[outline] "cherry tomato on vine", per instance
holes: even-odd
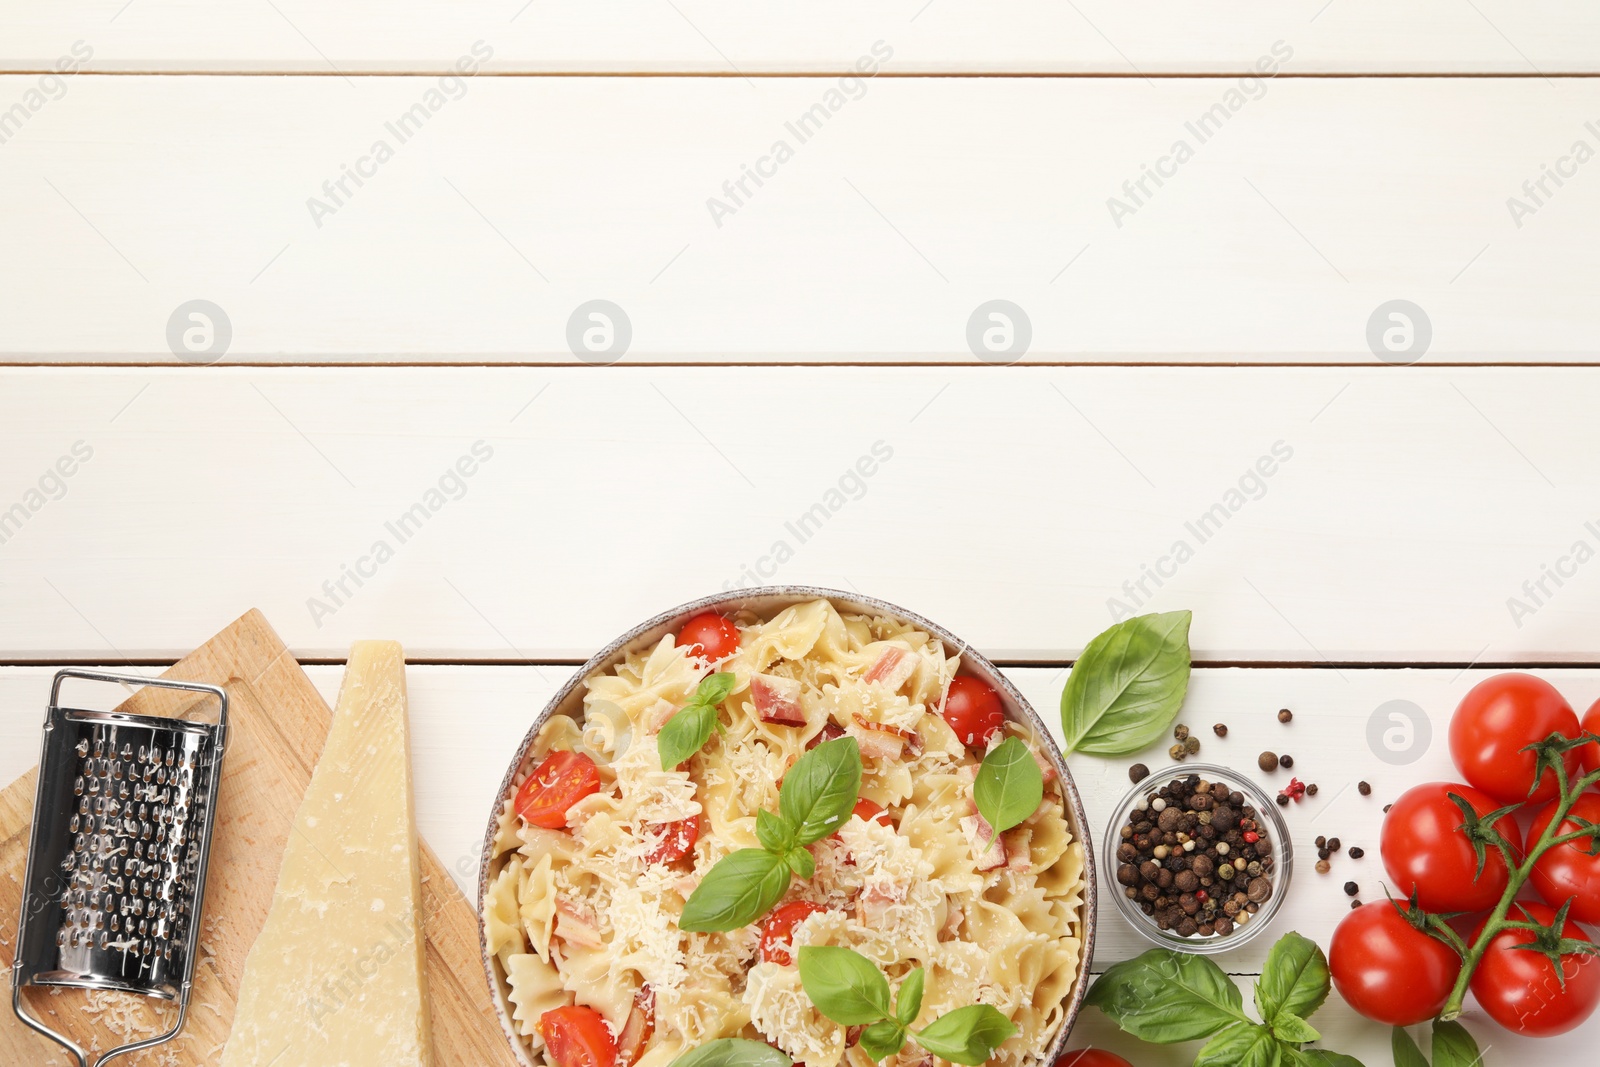
[[[1552,960],[1541,952],[1515,947],[1532,943],[1536,935],[1532,931],[1505,930],[1495,937],[1470,980],[1470,989],[1484,1011],[1508,1030],[1529,1036],[1544,1037],[1564,1033],[1583,1023],[1600,1003],[1600,960],[1591,955],[1565,954],[1560,957],[1562,981]],[[1550,924],[1556,918],[1556,910],[1534,902],[1517,902],[1507,916],[1513,920]],[[1561,929],[1561,937],[1586,942],[1590,940],[1581,928],[1569,918]]]
[[[1368,903],[1349,912],[1337,927],[1329,946],[1329,964],[1335,989],[1354,1010],[1366,1018],[1392,1026],[1409,1026],[1435,1017],[1443,1007],[1459,975],[1462,961],[1453,948],[1439,939],[1415,928],[1393,903],[1386,900]]]
[[[1584,924],[1600,924],[1600,855],[1590,855],[1587,850],[1593,847],[1589,841],[1578,839],[1550,849],[1535,862],[1531,878],[1541,897],[1555,908],[1571,899],[1570,918]],[[1588,823],[1600,823],[1600,794],[1585,792],[1577,798],[1555,834],[1563,834],[1583,828],[1573,819],[1580,819]],[[1557,804],[1553,802],[1537,814],[1529,832],[1528,842],[1536,841],[1552,821]]]
[[[1408,900],[1414,891],[1419,905],[1428,912],[1467,912],[1488,910],[1496,905],[1509,884],[1509,872],[1502,853],[1491,843],[1484,843],[1485,857],[1481,875],[1477,874],[1478,861],[1471,841],[1463,828],[1467,818],[1460,807],[1448,797],[1452,793],[1465,799],[1479,818],[1499,807],[1491,797],[1470,786],[1437,782],[1416,786],[1402,794],[1393,804],[1383,823],[1379,845],[1395,897]],[[1514,818],[1505,814],[1492,825],[1509,843],[1515,856],[1522,854],[1522,839]]]
[[[1056,1062],[1054,1067],[1132,1067],[1129,1061],[1115,1054],[1099,1049],[1086,1049],[1065,1052]]]
[[[559,1008],[543,1013],[537,1025],[540,1036],[544,1038],[552,1062],[558,1067],[614,1067],[617,1055],[617,1046],[602,1016],[592,1008],[574,1005]]]
[[[1580,723],[1580,728],[1583,732],[1600,737],[1600,700],[1596,700],[1585,713]],[[1600,770],[1600,744],[1590,743],[1580,750],[1583,767],[1586,773]]]
[[[759,944],[760,957],[764,961],[787,967],[792,961],[791,952],[794,928],[810,915],[827,910],[824,906],[807,901],[792,901],[773,910],[762,923]]]
[[[959,675],[951,680],[944,702],[943,717],[963,745],[979,748],[985,747],[993,734],[1003,728],[1005,720],[1003,706],[997,692],[986,683],[972,676]]]
[[[1468,782],[1505,804],[1526,801],[1545,802],[1559,794],[1555,773],[1547,767],[1534,790],[1535,754],[1522,749],[1557,732],[1571,738],[1579,733],[1578,718],[1568,703],[1550,683],[1527,673],[1506,673],[1490,677],[1474,686],[1460,703],[1449,725],[1449,747],[1453,760]],[[1568,751],[1563,760],[1570,779],[1578,770],[1581,761],[1580,750]]]
[[[514,801],[514,809],[527,823],[550,829],[566,829],[568,809],[582,799],[599,791],[601,784],[600,776],[594,761],[584,754],[558,749],[550,753],[520,787]]]
[[[730,619],[713,612],[707,612],[693,617],[684,624],[676,639],[676,646],[681,647],[689,646],[691,653],[714,662],[722,660],[738,649],[740,641],[738,629]]]

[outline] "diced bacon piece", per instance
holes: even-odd
[[[914,672],[918,662],[910,652],[898,646],[890,645],[885,647],[863,677],[865,683],[880,685],[892,691],[898,691],[909,679]]]
[[[588,910],[577,905],[563,897],[558,897],[556,903],[555,935],[570,943],[591,948],[603,948],[604,944],[600,931]]]
[[[914,731],[870,720],[860,713],[853,713],[854,724],[863,732],[859,739],[863,754],[873,755],[881,759],[897,759],[907,755],[914,759],[922,755],[924,747],[921,737]]]
[[[1031,842],[1032,830],[1024,827],[1018,827],[1003,833],[1002,837],[1005,859],[1005,865],[1008,869],[1021,873],[1026,873],[1032,869],[1031,850]]]
[[[655,1030],[655,996],[652,988],[647,983],[638,991],[630,1014],[617,1040],[617,1067],[630,1067],[638,1061]]]
[[[828,719],[824,724],[821,730],[808,741],[805,746],[808,751],[827,741],[835,740],[844,736],[845,731]]]
[[[961,925],[965,917],[963,909],[950,904],[947,897],[947,910],[944,922],[938,936],[941,941],[956,939]]]
[[[1004,865],[1006,861],[1005,850],[1002,841],[998,839],[985,819],[980,814],[961,818],[960,825],[969,842],[975,862],[975,869],[981,872],[995,869]]]
[[[1030,753],[1041,771],[1043,781],[1047,784],[1056,779],[1056,769],[1049,759],[1036,749],[1030,748]]]
[[[805,716],[800,704],[801,684],[799,680],[764,674],[756,674],[751,677],[751,689],[757,712],[763,722],[794,726],[805,725]]]

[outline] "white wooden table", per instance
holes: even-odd
[[[934,616],[1004,664],[1049,718],[1071,658],[1119,610],[1195,609],[1196,679],[1185,715],[1212,757],[1248,767],[1261,747],[1292,752],[1320,795],[1291,814],[1302,856],[1317,833],[1370,848],[1322,879],[1302,864],[1283,924],[1328,942],[1350,878],[1377,894],[1380,805],[1411,783],[1452,774],[1441,731],[1459,695],[1497,667],[1537,668],[1581,707],[1600,696],[1600,563],[1573,563],[1574,546],[1600,547],[1595,289],[1600,277],[1600,13],[1576,0],[1297,0],[1293,3],[925,0],[757,6],[690,0],[311,3],[306,0],[0,0],[0,779],[27,768],[51,671],[63,663],[159,669],[250,606],[261,607],[330,695],[352,638],[395,637],[409,646],[423,832],[469,884],[491,787],[527,720],[584,655],[647,614],[711,590],[791,580],[862,590]],[[1433,732],[1409,764],[1388,762],[1366,742],[1369,720],[1388,701],[1409,701]],[[1522,1042],[1471,1018],[1490,1063],[1562,1063],[1600,1037],[1600,1019],[1564,1040]],[[1330,1047],[1388,1064],[1387,1035],[1334,1003],[1316,1018]],[[1193,1048],[1137,1048],[1088,1011],[1077,1034],[1147,1065],[1188,1064]],[[1126,785],[1126,763],[1073,759],[1096,824]],[[1103,907],[1098,968],[1144,947]],[[1248,983],[1266,945],[1224,959]]]

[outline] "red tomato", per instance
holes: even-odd
[[[1435,1017],[1443,1007],[1459,975],[1462,960],[1448,944],[1415,928],[1393,903],[1386,900],[1368,903],[1349,912],[1340,922],[1329,945],[1329,962],[1334,987],[1351,1007],[1366,1018],[1392,1026],[1408,1026]]]
[[[691,653],[715,662],[724,659],[738,649],[740,642],[738,629],[729,619],[717,613],[707,612],[693,617],[684,624],[675,640],[678,647],[691,646]]]
[[[1554,908],[1572,900],[1569,917],[1581,923],[1600,924],[1600,855],[1588,854],[1589,843],[1580,839],[1552,848],[1539,858],[1532,871],[1532,880],[1541,897]],[[1591,823],[1600,823],[1600,794],[1585,792],[1577,798],[1555,834],[1563,834],[1581,829],[1575,818]],[[1538,813],[1529,831],[1528,842],[1537,841],[1553,818],[1557,804],[1553,803]]]
[[[985,747],[992,735],[1003,727],[1005,719],[1002,703],[996,691],[982,680],[969,676],[957,676],[951,680],[945,699],[943,717],[961,742],[966,745],[979,748]]]
[[[791,950],[794,927],[810,915],[827,910],[821,905],[806,901],[794,901],[777,908],[770,913],[762,924],[759,945],[761,960],[787,967],[792,961]]]
[[[542,1013],[537,1028],[547,1047],[551,1061],[558,1067],[614,1067],[617,1055],[616,1044],[600,1013],[591,1008],[582,1006],[566,1006]]]
[[[1587,711],[1581,720],[1580,727],[1583,732],[1591,735],[1600,736],[1600,700],[1597,700]],[[1590,743],[1580,750],[1584,772],[1593,772],[1600,769],[1600,744]]]
[[[559,750],[550,753],[519,789],[514,804],[516,812],[530,824],[551,829],[565,829],[568,809],[578,801],[597,792],[601,784],[598,768],[588,756],[571,751]]]
[[[1572,738],[1579,733],[1578,719],[1570,706],[1554,687],[1538,677],[1521,673],[1506,673],[1490,677],[1473,687],[1458,706],[1449,726],[1449,746],[1453,760],[1468,782],[1505,804],[1527,801],[1542,802],[1554,799],[1559,792],[1555,774],[1547,768],[1534,789],[1535,754],[1522,749],[1557,732]],[[1580,762],[1580,750],[1572,750],[1564,759],[1569,777],[1576,772]]]
[[[1472,844],[1462,829],[1465,815],[1447,794],[1462,796],[1480,817],[1499,807],[1491,797],[1469,786],[1446,783],[1429,783],[1410,788],[1395,801],[1383,824],[1380,840],[1382,858],[1397,897],[1409,898],[1414,890],[1420,907],[1429,912],[1467,912],[1488,910],[1496,905],[1509,883],[1509,873],[1503,857],[1494,844],[1485,844],[1486,858],[1482,875],[1476,878],[1477,862]],[[1507,814],[1492,825],[1520,856],[1523,843],[1516,822]]]
[[[1560,977],[1550,959],[1539,952],[1514,947],[1532,942],[1536,937],[1531,931],[1507,930],[1495,936],[1471,978],[1470,989],[1484,1011],[1509,1031],[1542,1038],[1566,1032],[1583,1023],[1600,1003],[1600,961],[1591,955],[1562,954]],[[1508,919],[1549,924],[1555,919],[1555,910],[1538,903],[1519,902],[1511,909]],[[1562,937],[1586,942],[1590,940],[1581,928],[1569,918],[1562,929]]]
[[[702,816],[698,814],[687,819],[658,825],[650,829],[653,843],[645,858],[647,864],[676,862],[692,852],[701,832]]]
[[[865,822],[875,819],[882,825],[892,827],[893,823],[890,816],[881,805],[867,798],[859,798],[851,813]]]
[[[1066,1052],[1056,1063],[1054,1067],[1132,1067],[1128,1060],[1107,1051],[1096,1049],[1086,1049]]]

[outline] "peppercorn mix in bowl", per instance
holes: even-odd
[[[1293,862],[1288,830],[1271,797],[1239,773],[1220,766],[1189,763],[1141,779],[1118,803],[1105,836],[1105,869],[1113,885],[1111,894],[1123,916],[1144,936],[1163,947],[1206,954],[1227,951],[1242,945],[1270,923],[1286,896]]]

